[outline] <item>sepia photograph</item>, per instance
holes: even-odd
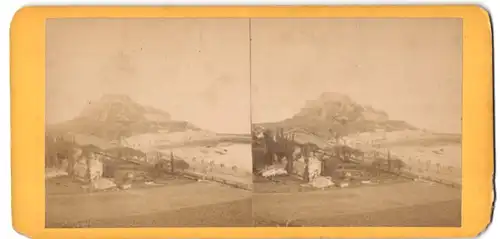
[[[283,238],[291,237],[328,238],[413,237],[472,237],[483,234],[491,223],[494,204],[494,115],[491,18],[487,9],[480,5],[362,6],[138,6],[47,6],[25,6],[15,13],[10,26],[10,142],[12,225],[16,233],[29,237],[74,238],[83,232],[89,238],[129,237],[188,238],[252,237]]]
[[[461,154],[462,98],[462,19],[419,18],[296,19],[251,19],[252,147],[254,180],[252,201],[255,227],[461,227],[461,183],[462,179]]]
[[[461,227],[462,221],[462,19],[431,18],[293,18],[233,18],[121,19],[75,18],[71,19],[49,19],[46,23],[45,191],[47,228],[192,227]]]
[[[251,204],[252,188],[252,171],[250,99],[250,53],[248,19],[153,19],[58,18],[46,20],[46,105],[45,166],[46,228],[180,227],[247,227],[253,225]]]

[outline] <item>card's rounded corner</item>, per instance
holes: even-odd
[[[486,6],[479,4],[474,6],[475,11],[477,11],[477,14],[481,15],[482,17],[486,18],[485,20],[489,21],[487,22],[491,21],[491,15],[489,10]]]
[[[491,35],[492,35],[492,30],[491,15],[489,10],[487,7],[480,4],[475,5],[471,6],[469,12],[470,12],[472,17],[478,20],[483,22],[483,24],[485,24],[488,29],[488,34]]]
[[[34,236],[38,234],[37,233],[36,230],[30,229],[29,227],[25,227],[20,225],[14,220],[13,219],[12,225],[12,229],[18,234],[27,238],[37,238]]]
[[[16,10],[16,11],[11,19],[10,24],[10,30],[12,34],[13,29],[15,29],[17,25],[18,26],[20,21],[22,21],[22,19],[26,19],[26,16],[28,16],[34,11],[32,10],[36,7],[30,6],[24,6]]]
[[[478,223],[473,226],[471,226],[467,231],[466,229],[466,233],[464,233],[466,237],[470,237],[473,238],[478,237],[487,231],[492,222],[492,218],[490,216],[490,218],[482,223]]]

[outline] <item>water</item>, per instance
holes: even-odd
[[[217,165],[224,164],[226,168],[230,168],[236,166],[239,170],[251,172],[252,168],[252,161],[251,144],[241,143],[224,143],[213,147],[209,146],[188,146],[171,149],[162,150],[162,152],[168,154],[172,151],[177,156],[182,158],[189,162],[193,162],[193,158],[195,158],[196,162],[212,163]]]

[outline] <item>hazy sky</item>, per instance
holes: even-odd
[[[336,92],[348,95],[358,103],[367,104],[386,111],[392,119],[405,120],[417,126],[443,132],[461,132],[462,42],[462,24],[460,19],[253,19],[251,25],[251,91],[250,86],[250,48],[248,19],[52,19],[47,21],[47,122],[52,123],[70,119],[77,115],[88,101],[97,99],[103,94],[126,94],[139,103],[163,109],[171,114],[174,119],[187,120],[203,128],[219,132],[238,133],[250,133],[250,110],[254,122],[283,120],[298,112],[307,100],[315,99],[323,92]]]
[[[102,94],[126,94],[139,103],[163,109],[171,114],[174,119],[187,120],[203,128],[218,132],[239,133],[250,133],[249,40],[248,19],[90,19],[52,19],[47,21],[47,113],[46,117],[49,124],[74,118],[88,101],[100,98]]]
[[[416,126],[442,132],[461,133],[462,43],[462,21],[458,19],[253,19],[252,25],[252,117],[254,122],[282,120],[298,112],[306,100],[315,99],[323,92],[331,91],[348,95],[358,103],[367,104],[386,111],[392,119],[404,120]]]

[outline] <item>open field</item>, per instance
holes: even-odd
[[[263,226],[274,226],[271,224],[302,226],[423,226],[427,225],[438,226],[461,226],[461,190],[440,185],[418,182],[406,182],[402,183],[342,189],[343,190],[330,190],[294,193],[258,193],[253,196],[253,209],[257,224]]]
[[[329,217],[304,220],[297,220],[289,222],[281,221],[273,221],[268,218],[259,217],[255,218],[255,226],[260,227],[266,227],[287,226],[291,227],[302,226],[318,226],[322,225],[334,227],[338,226],[347,227],[390,227],[394,226],[403,227],[456,227],[460,226],[461,210],[461,200],[452,200],[450,201],[439,202],[423,205],[407,206],[357,214],[338,215]]]
[[[46,227],[110,227],[121,226],[125,227],[134,226],[140,227],[149,226],[160,226],[164,227],[175,226],[236,226],[251,225],[251,192],[209,182],[194,182],[185,184],[171,185],[159,187],[131,189],[126,191],[104,192],[86,194],[46,195]]]
[[[156,212],[145,214],[122,217],[113,217],[102,219],[92,219],[73,223],[63,224],[59,223],[49,224],[48,227],[56,227],[60,228],[69,227],[115,228],[126,227],[195,227],[248,227],[253,225],[251,214],[251,199],[243,199],[234,201],[215,204],[211,204],[167,211]]]

